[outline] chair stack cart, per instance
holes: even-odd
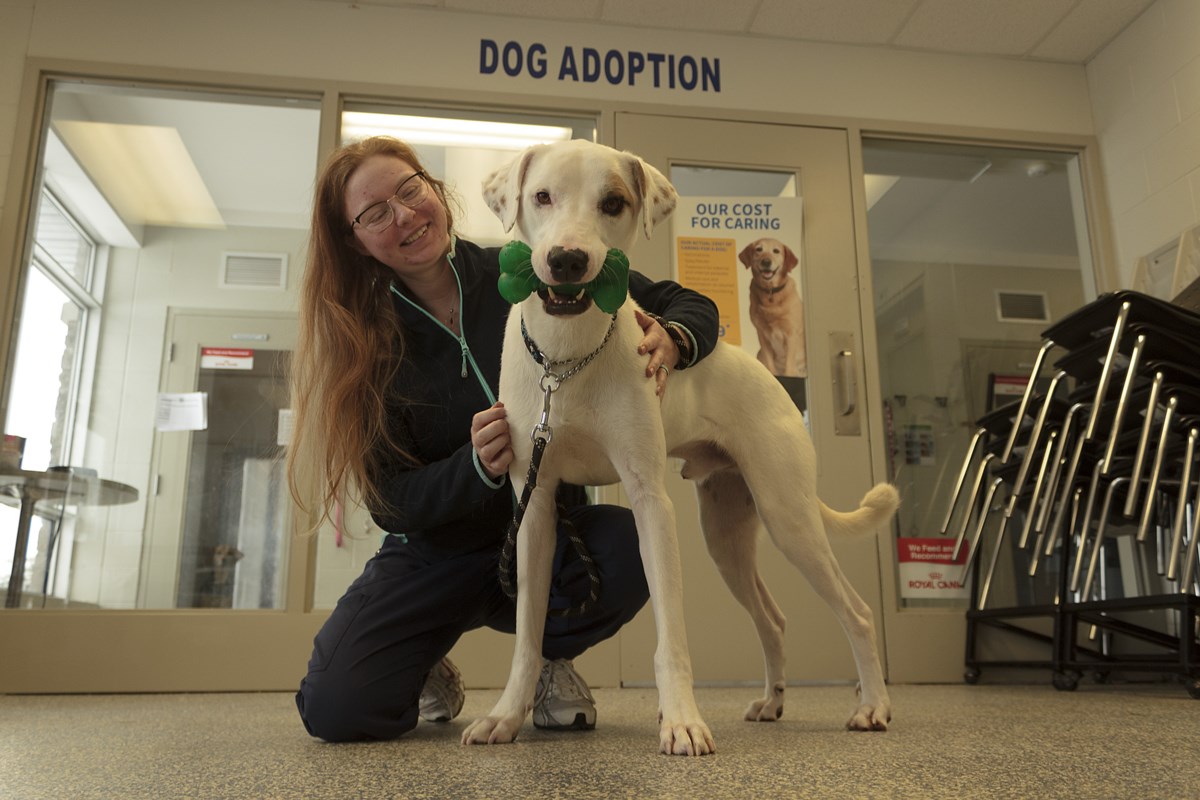
[[[941,532],[955,537],[956,548],[969,547],[966,569],[973,576],[970,608],[967,612],[966,681],[974,683],[986,667],[1050,669],[1056,689],[1074,690],[1085,673],[1102,682],[1114,674],[1155,673],[1180,679],[1191,696],[1200,699],[1200,464],[1200,314],[1134,291],[1106,294],[1048,328],[1021,399],[982,416],[960,470]],[[1030,658],[988,658],[981,650],[981,632],[999,629],[1023,641]],[[998,601],[997,576],[1011,572],[1023,587],[1039,580],[1045,592],[1018,591]]]

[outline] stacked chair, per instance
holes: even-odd
[[[981,417],[958,476],[941,533],[956,536],[956,548],[969,547],[966,568],[974,578],[967,618],[966,680],[976,682],[983,666],[1050,669],[1056,689],[1074,690],[1085,671],[1101,682],[1114,673],[1155,673],[1179,677],[1192,697],[1200,699],[1200,573],[1197,548],[1200,531],[1200,385],[1200,314],[1140,293],[1125,291],[1104,295],[1047,329],[1022,399]],[[980,655],[980,631],[985,628],[1000,629],[1032,643],[1033,659],[988,660]],[[994,598],[997,567],[1008,559],[1019,579],[1016,602],[998,606]]]

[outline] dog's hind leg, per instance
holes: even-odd
[[[861,695],[859,706],[846,725],[850,730],[885,731],[891,718],[890,700],[884,679],[876,641],[876,631],[872,611],[852,587],[837,563],[822,521],[819,501],[813,496],[798,504],[796,487],[781,488],[779,493],[769,491],[755,494],[760,514],[774,543],[805,576],[815,591],[829,606],[847,634],[859,676]]]
[[[699,503],[701,525],[709,552],[731,592],[751,616],[762,645],[766,673],[765,696],[750,703],[743,718],[750,721],[774,721],[782,715],[786,683],[784,645],[785,618],[761,578],[756,565],[756,544],[759,522],[753,498],[740,473],[732,468],[713,473],[696,486]]]

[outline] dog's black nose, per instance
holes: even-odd
[[[568,283],[578,282],[586,273],[588,265],[588,257],[585,251],[577,249],[568,250],[559,246],[555,246],[550,249],[547,259],[553,278],[559,282]]]

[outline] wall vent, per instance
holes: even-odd
[[[286,253],[266,253],[228,252],[223,254],[219,284],[222,288],[282,290],[287,288],[287,263],[288,257]]]
[[[1045,323],[1050,321],[1046,294],[1042,293],[1006,291],[1001,290],[996,292],[997,300],[998,320],[1002,322]]]

